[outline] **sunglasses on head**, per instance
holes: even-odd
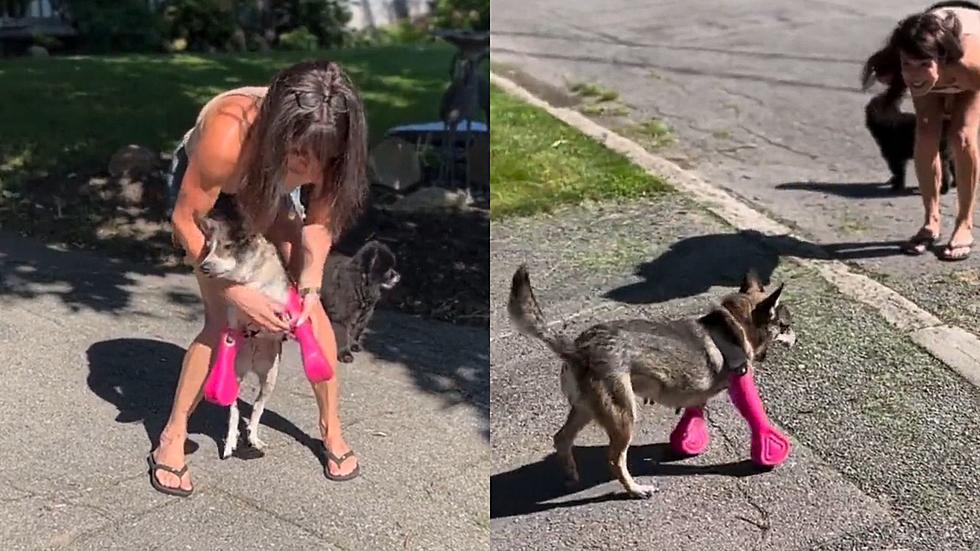
[[[319,107],[325,102],[329,102],[331,97],[325,94],[314,92],[294,92],[294,96],[297,104],[300,108],[307,109],[315,109]],[[334,105],[335,110],[339,112],[346,112],[346,102],[342,95],[336,103],[340,105]]]

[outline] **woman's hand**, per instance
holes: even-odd
[[[297,326],[298,326],[305,322],[310,316],[315,306],[320,303],[321,298],[320,297],[319,289],[309,289],[302,297],[302,311],[295,324]]]
[[[239,309],[253,322],[265,330],[271,332],[290,332],[291,327],[285,316],[285,307],[274,302],[261,292],[241,285],[235,285],[227,288],[224,294],[229,303]]]

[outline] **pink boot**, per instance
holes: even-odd
[[[203,393],[206,400],[221,406],[230,406],[238,398],[239,388],[235,369],[238,341],[241,336],[237,332],[227,328],[222,333],[215,356],[215,362],[205,382]]]
[[[334,374],[332,367],[322,351],[314,335],[311,321],[307,319],[303,324],[293,328],[293,333],[300,346],[305,374],[310,382],[317,383],[330,380]],[[298,318],[302,311],[302,301],[294,288],[290,288],[287,309],[290,316],[294,319]]]
[[[771,425],[766,415],[764,408],[754,381],[752,370],[748,370],[744,375],[731,375],[728,391],[732,402],[747,422],[751,431],[751,457],[753,462],[760,466],[771,467],[778,465],[786,459],[791,449],[790,440]]]
[[[709,434],[704,417],[704,409],[700,407],[686,408],[679,422],[670,435],[670,447],[676,454],[692,456],[700,454],[706,449],[709,442]]]

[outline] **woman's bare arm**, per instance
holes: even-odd
[[[325,263],[333,243],[333,237],[329,229],[330,225],[330,214],[331,206],[325,198],[314,198],[307,209],[306,220],[302,232],[303,254],[302,270],[298,282],[300,288],[317,287],[321,285]],[[316,197],[316,192],[310,195]]]
[[[175,234],[187,253],[187,260],[194,264],[200,260],[205,242],[204,236],[195,222],[195,217],[207,214],[213,207],[220,192],[232,186],[243,135],[243,113],[239,106],[220,106],[208,119],[185,173],[171,219]]]

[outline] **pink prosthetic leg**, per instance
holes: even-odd
[[[751,431],[751,457],[753,462],[760,466],[773,467],[783,462],[787,457],[791,448],[788,438],[771,425],[767,417],[761,400],[758,393],[751,369],[743,375],[731,375],[728,391],[732,402],[747,422]]]
[[[203,392],[205,400],[223,406],[231,406],[238,397],[239,389],[235,369],[238,341],[241,335],[230,329],[226,329],[222,333],[215,356],[215,362],[205,382]]]
[[[317,383],[329,380],[334,376],[333,368],[323,353],[314,335],[311,320],[306,320],[303,324],[293,327],[293,333],[300,346],[305,374],[310,382]],[[294,288],[290,288],[287,309],[290,316],[294,319],[298,318],[302,311],[302,301]]]
[[[709,442],[709,434],[704,417],[704,409],[700,407],[692,407],[685,409],[680,421],[670,435],[670,445],[672,450],[679,455],[698,455],[706,449]]]

